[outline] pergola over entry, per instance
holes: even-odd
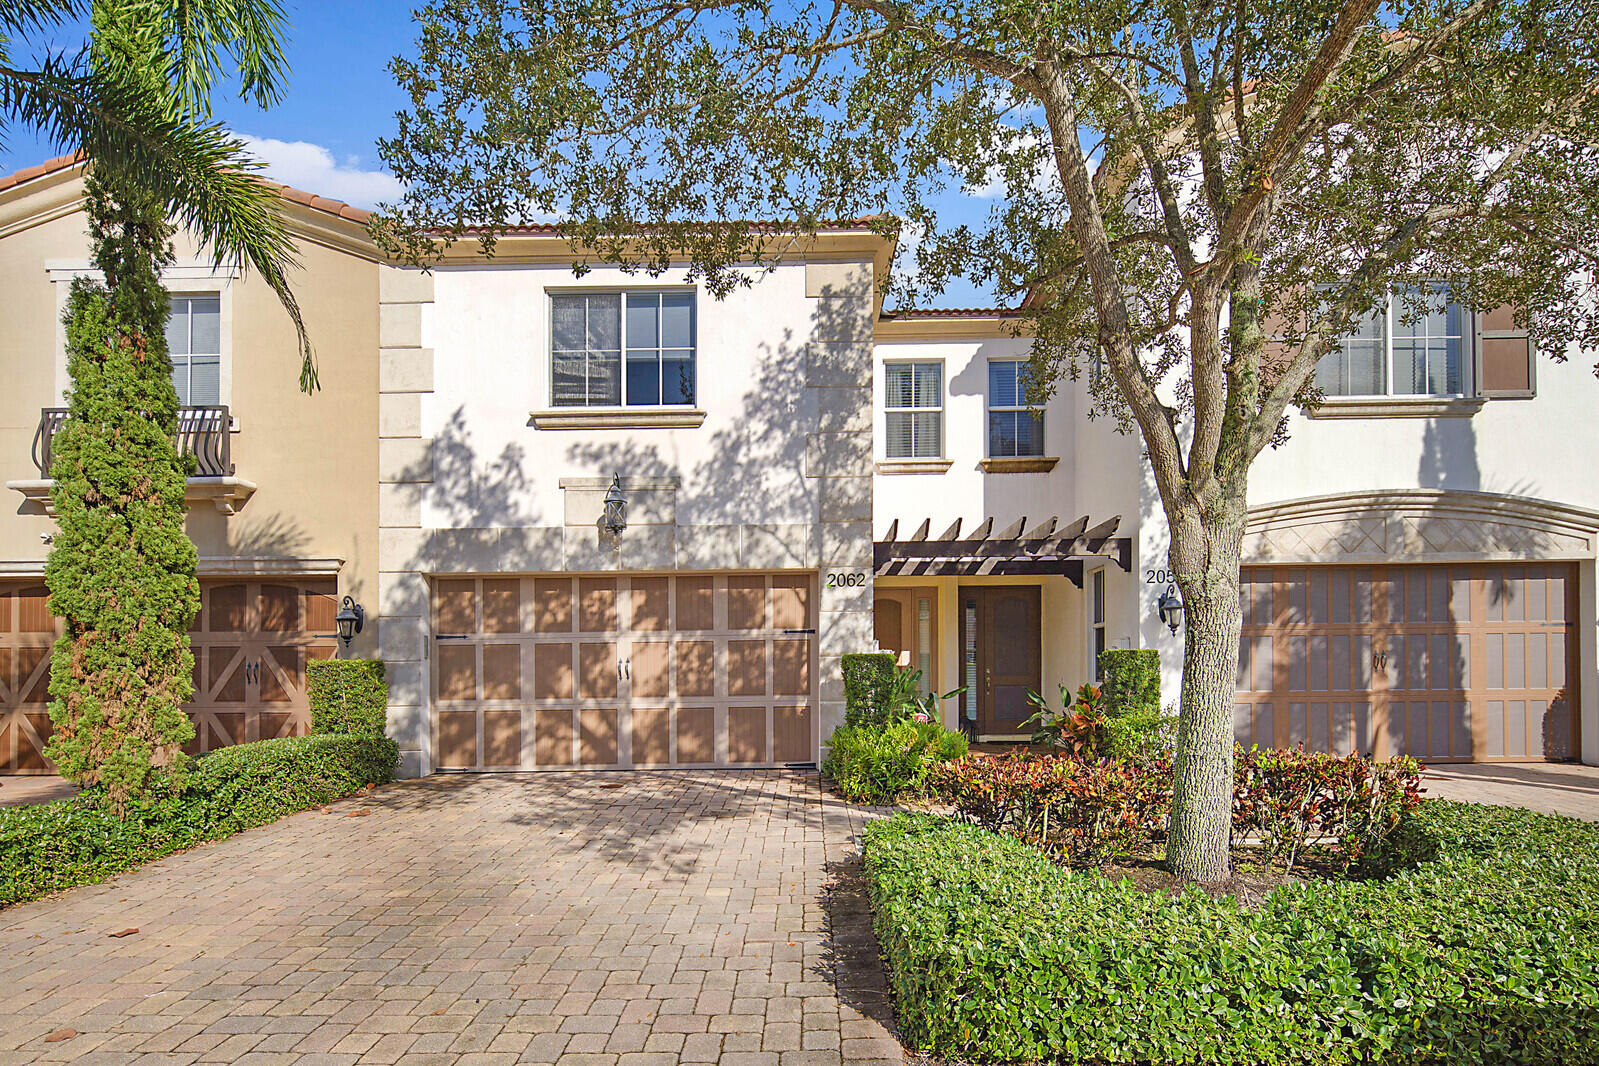
[[[1057,516],[1029,527],[1025,516],[996,534],[991,516],[962,538],[959,518],[937,538],[929,538],[930,519],[925,519],[908,539],[899,539],[899,519],[892,523],[885,539],[874,543],[874,563],[876,576],[968,576],[1061,575],[1082,588],[1085,560],[1103,559],[1113,561],[1126,572],[1131,570],[1131,538],[1115,536],[1121,516],[1114,516],[1090,527],[1089,515],[1062,526]]]

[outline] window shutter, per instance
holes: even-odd
[[[1535,395],[1535,353],[1528,331],[1516,327],[1513,308],[1506,306],[1479,314],[1478,344],[1480,371],[1480,395],[1492,398],[1525,398]]]

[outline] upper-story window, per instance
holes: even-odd
[[[885,365],[886,453],[888,459],[938,459],[943,453],[943,410],[942,363],[936,362],[890,362]]]
[[[991,458],[1040,456],[1044,455],[1043,424],[1039,409],[1027,404],[1028,361],[1021,359],[989,360],[988,367],[988,453]]]
[[[1394,290],[1384,305],[1365,317],[1337,349],[1323,358],[1316,369],[1316,384],[1326,396],[1463,396],[1471,393],[1470,313],[1460,305],[1449,301],[1442,285]]]
[[[694,293],[679,291],[552,293],[552,402],[554,406],[655,406],[692,405],[695,401],[695,342]]]
[[[172,379],[181,406],[211,406],[221,404],[220,366],[221,362],[220,297],[216,294],[172,295],[166,333],[172,365]]]

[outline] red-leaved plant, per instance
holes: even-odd
[[[1089,866],[1152,847],[1165,837],[1173,775],[1170,760],[1162,754],[1132,761],[1101,761],[1070,755],[1016,754],[1005,756],[970,755],[935,768],[928,783],[964,820],[1018,837],[1075,866]],[[1341,756],[1295,750],[1251,751],[1236,752],[1233,815],[1233,842],[1254,839],[1264,846],[1269,857],[1291,868],[1309,843],[1337,842],[1342,863],[1352,864],[1395,829],[1404,813],[1420,802],[1420,763],[1404,756],[1381,763],[1357,755]]]

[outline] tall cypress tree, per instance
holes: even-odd
[[[165,334],[169,303],[159,272],[171,259],[171,229],[160,201],[134,186],[103,181],[91,171],[87,179],[89,224],[95,262],[105,281],[75,280],[64,317],[71,384],[67,418],[55,435],[51,473],[58,526],[45,572],[53,610],[66,621],[51,663],[51,717],[55,729],[46,753],[70,780],[103,787],[108,802],[117,812],[160,777],[180,786],[188,761],[182,750],[195,732],[181,706],[192,694],[193,657],[187,631],[199,608],[196,549],[184,532],[184,489],[194,460],[177,452],[174,442],[178,406]]]

